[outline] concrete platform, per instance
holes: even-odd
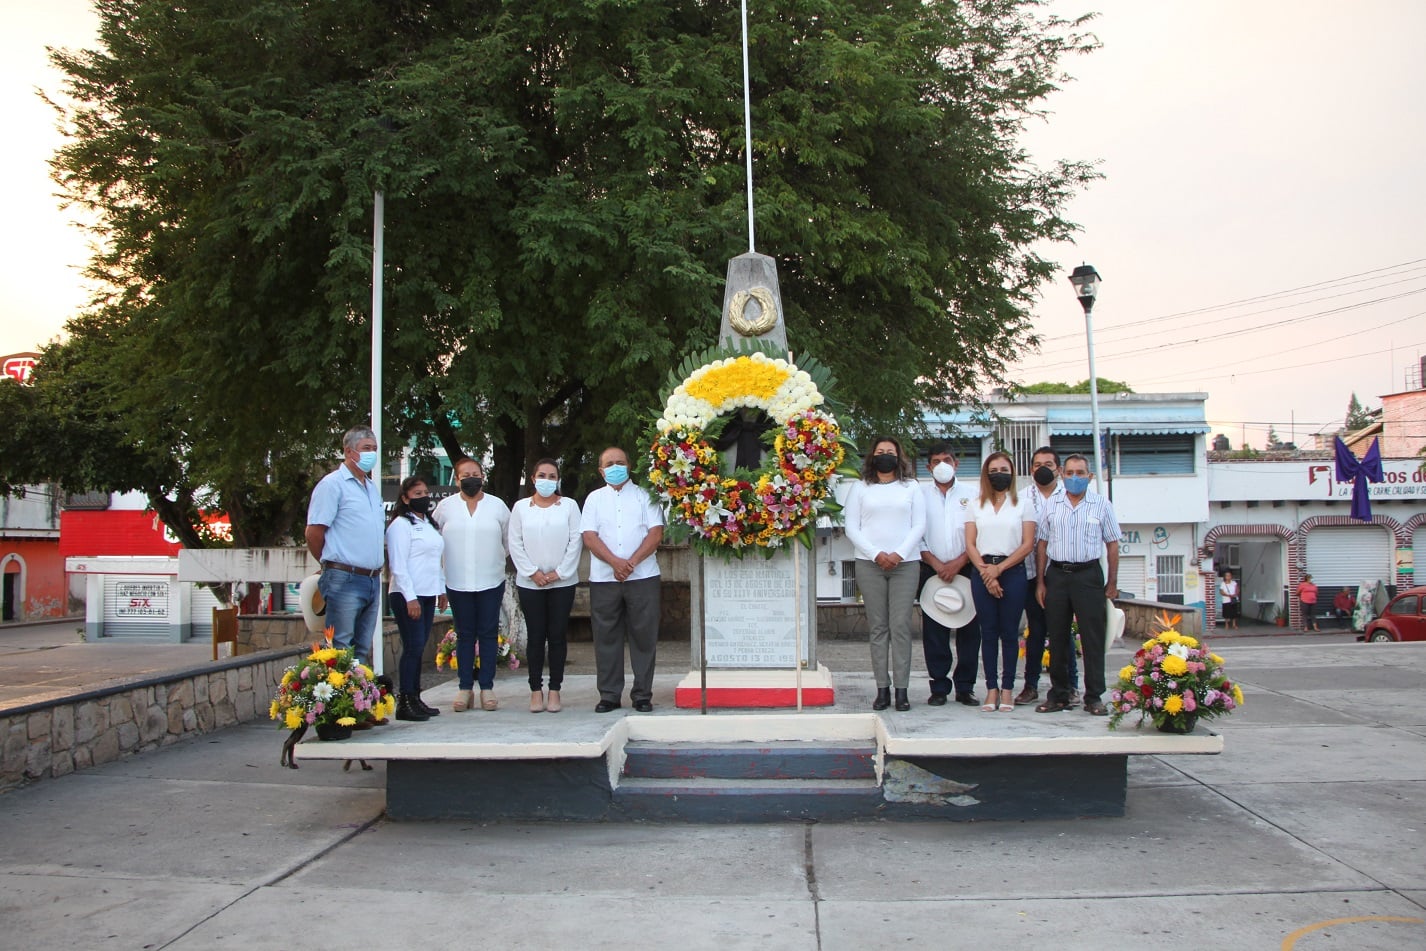
[[[1106,720],[1077,711],[1041,715],[1024,706],[1011,713],[989,713],[956,704],[934,708],[918,702],[908,713],[870,711],[874,687],[868,675],[836,674],[836,704],[802,713],[711,710],[707,716],[674,705],[677,675],[656,677],[654,713],[593,713],[598,694],[591,675],[566,678],[563,712],[530,714],[524,684],[498,684],[499,711],[452,713],[453,684],[426,691],[427,701],[442,706],[443,715],[425,723],[394,722],[334,743],[309,737],[296,748],[298,761],[361,759],[387,761],[388,816],[403,819],[693,819],[703,821],[752,821],[794,818],[1015,819],[1123,815],[1127,783],[1127,758],[1132,755],[1215,754],[1223,750],[1223,737],[1201,726],[1195,734],[1181,737],[1128,726],[1110,732]],[[874,747],[875,778],[836,785],[819,775],[757,775],[744,779],[686,774],[678,783],[630,776],[625,768],[630,743],[680,744],[730,744],[745,747],[749,757],[782,756],[788,744],[842,744],[848,749]]]

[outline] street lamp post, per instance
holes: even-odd
[[[382,403],[383,274],[384,252],[384,192],[378,188],[374,194],[373,246],[371,312],[371,424],[378,446],[377,463],[368,477],[375,480],[379,493],[381,489]],[[384,666],[383,625],[380,616],[373,637],[372,669],[382,675]]]
[[[1093,266],[1082,264],[1075,268],[1069,277],[1084,311],[1086,324],[1093,438],[1093,458],[1094,472],[1104,486],[1106,477],[1103,473],[1102,462],[1101,430],[1099,420],[1098,398],[1092,318],[1092,311],[1101,278]]]

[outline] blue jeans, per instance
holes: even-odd
[[[402,651],[399,661],[399,691],[404,694],[420,694],[420,673],[424,651],[432,628],[436,596],[422,596],[417,599],[421,608],[421,616],[415,619],[410,618],[407,612],[407,602],[404,596],[398,592],[390,592],[389,601],[402,641]]]
[[[971,575],[972,595],[981,629],[982,663],[987,689],[1013,689],[1018,651],[1019,619],[1025,607],[1027,582],[1023,563],[1009,568],[998,577],[1004,596],[997,598],[989,593],[978,572]]]
[[[1026,688],[1038,689],[1043,669],[1043,656],[1047,642],[1047,621],[1045,611],[1035,595],[1036,582],[1028,582],[1025,611],[1027,629],[1024,679]],[[1076,655],[1071,651],[1069,658],[1069,675],[1071,687],[1077,691],[1079,682],[1078,665]]]
[[[472,690],[476,680],[475,658],[478,643],[480,663],[478,670],[480,690],[493,690],[498,654],[498,637],[500,613],[505,582],[493,588],[472,592],[446,589],[457,636],[456,654],[459,690]]]
[[[320,575],[318,588],[326,603],[325,620],[332,633],[333,645],[339,649],[355,646],[355,657],[364,664],[371,665],[373,640],[381,600],[380,577],[369,577],[335,569],[324,569]]]

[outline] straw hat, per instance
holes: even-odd
[[[1107,600],[1106,627],[1106,634],[1105,641],[1106,651],[1117,643],[1121,641],[1125,630],[1126,620],[1125,612],[1114,604],[1113,600]]]
[[[949,583],[934,575],[926,581],[920,595],[920,606],[927,616],[948,628],[954,629],[962,627],[975,618],[975,607],[971,595],[971,586],[969,578],[959,574]]]
[[[299,591],[299,600],[301,609],[308,631],[319,635],[325,631],[325,601],[318,587],[320,573],[307,576],[301,583]]]

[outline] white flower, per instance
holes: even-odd
[[[315,699],[325,702],[331,699],[335,693],[335,689],[327,681],[321,681],[313,689],[313,695]]]
[[[1174,656],[1185,659],[1189,656],[1188,648],[1181,644],[1174,644],[1168,647],[1167,653]]]

